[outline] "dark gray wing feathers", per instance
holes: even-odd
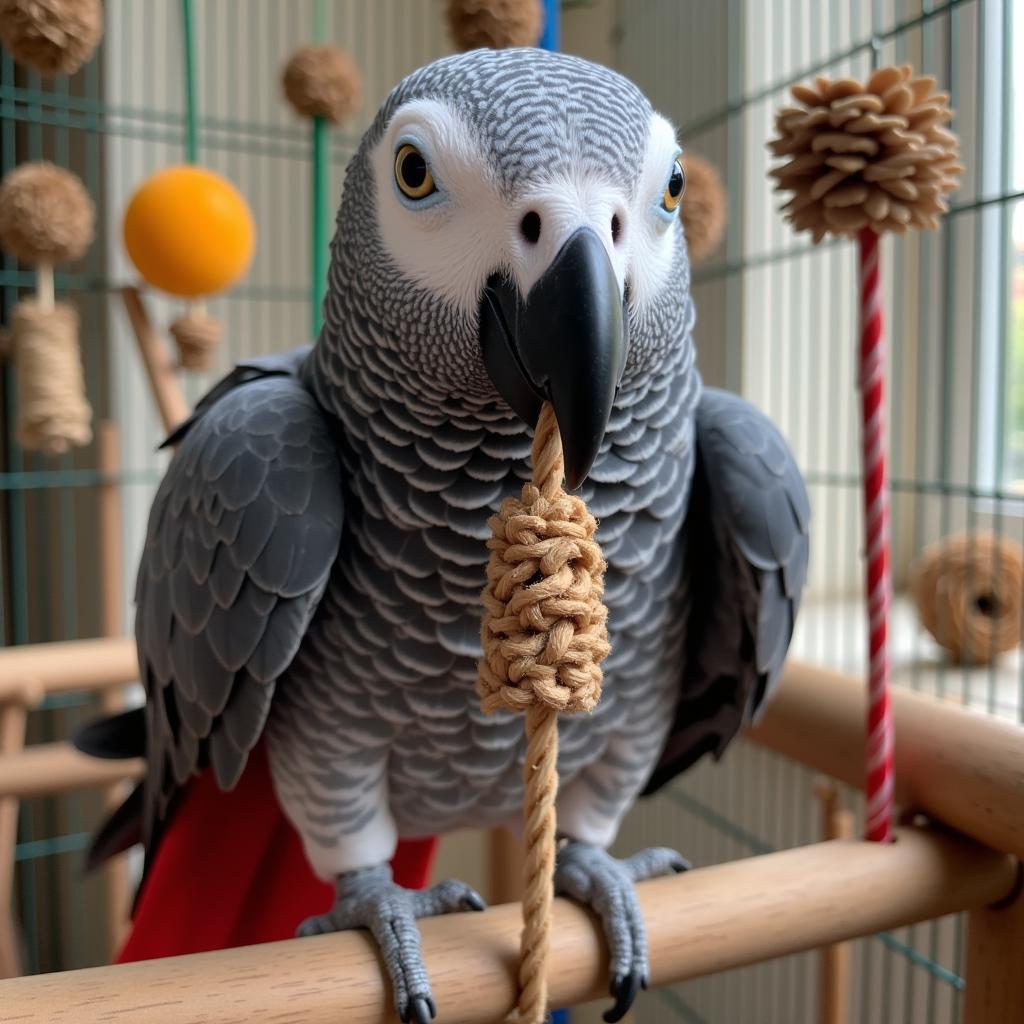
[[[325,588],[338,549],[343,517],[342,487],[335,438],[320,408],[291,371],[295,355],[266,367],[241,367],[202,404],[187,425],[173,436],[179,446],[155,498],[138,576],[136,632],[141,670],[147,690],[147,836],[165,812],[176,789],[209,763],[222,787],[233,787],[262,731],[277,680],[293,660]]]
[[[740,397],[710,388],[704,391],[697,413],[697,460],[689,509],[682,539],[688,567],[684,614],[688,614],[686,660],[676,717],[664,751],[645,792],[653,792],[706,753],[720,754],[741,728],[758,712],[779,676],[792,635],[808,565],[810,507],[804,483],[786,441],[766,417]]]

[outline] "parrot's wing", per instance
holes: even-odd
[[[341,476],[333,428],[295,375],[285,370],[242,374],[201,407],[185,429],[174,435],[179,446],[154,500],[137,581],[136,634],[142,678],[147,691],[147,778],[144,832],[149,845],[176,789],[208,763],[222,788],[234,787],[264,726],[277,680],[293,660],[327,583],[338,548],[343,518]]]
[[[808,565],[810,505],[802,477],[788,446],[774,425],[749,403],[735,395],[709,388],[704,391],[697,413],[697,458],[690,506],[684,531],[689,590],[686,661],[676,716],[664,749],[645,791],[651,793],[710,751],[718,757],[735,735],[756,714],[778,678],[791,639]]]

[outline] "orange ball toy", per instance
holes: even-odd
[[[214,294],[225,289],[245,273],[252,259],[255,237],[254,221],[246,200],[230,182],[210,170],[193,166],[178,166],[159,171],[145,181],[131,199],[124,217],[124,240],[130,258],[145,281],[155,288],[174,295],[191,298]]]

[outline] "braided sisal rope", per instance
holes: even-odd
[[[596,522],[580,498],[563,492],[564,466],[561,441],[552,407],[546,402],[538,420],[532,450],[533,475],[519,499],[508,497],[488,523],[492,531],[481,635],[483,651],[477,687],[484,711],[525,711],[527,750],[524,772],[524,833],[526,848],[518,1008],[511,1019],[518,1024],[541,1024],[547,1013],[546,960],[549,952],[555,852],[555,799],[557,794],[558,712],[590,712],[600,697],[602,673],[599,663],[608,654],[607,611],[602,601],[605,562],[595,538]]]

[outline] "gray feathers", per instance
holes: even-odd
[[[138,582],[137,637],[148,694],[148,833],[188,777],[210,762],[222,787],[234,784],[265,725],[275,786],[316,870],[328,875],[390,857],[396,834],[413,836],[514,818],[522,798],[523,724],[510,714],[483,715],[474,692],[489,515],[529,477],[530,431],[498,396],[480,360],[478,324],[440,296],[406,281],[380,239],[371,155],[395,109],[415,97],[446,98],[472,123],[511,202],[520,182],[554,167],[635,188],[652,113],[640,91],[615,73],[563,55],[513,51],[464,54],[417,71],[393,91],[349,168],[332,253],[324,332],[307,360],[301,352],[245,364],[214,389],[174,440],[181,443],[155,501]],[[604,697],[595,712],[560,724],[560,819],[587,841],[606,843],[647,778],[657,785],[707,751],[719,752],[763,698],[783,661],[807,567],[807,502],[791,456],[772,426],[740,399],[702,390],[691,334],[694,319],[685,242],[676,218],[661,238],[672,285],[630,309],[630,352],[600,453],[581,494],[599,520],[613,652],[606,662]]]
[[[691,603],[687,661],[674,726],[646,790],[651,793],[707,752],[718,754],[758,710],[780,673],[792,633],[808,566],[810,506],[803,481],[787,445],[771,422],[741,397],[707,388],[697,411],[698,460],[684,539],[689,554]]]
[[[173,791],[210,760],[222,786],[233,786],[263,728],[276,681],[294,657],[324,587],[338,547],[343,522],[340,476],[333,436],[311,397],[287,371],[296,356],[276,358],[285,371],[242,367],[218,387],[176,438],[181,445],[156,496],[137,582],[137,637],[142,671],[149,695],[150,737],[149,822],[167,803]]]

